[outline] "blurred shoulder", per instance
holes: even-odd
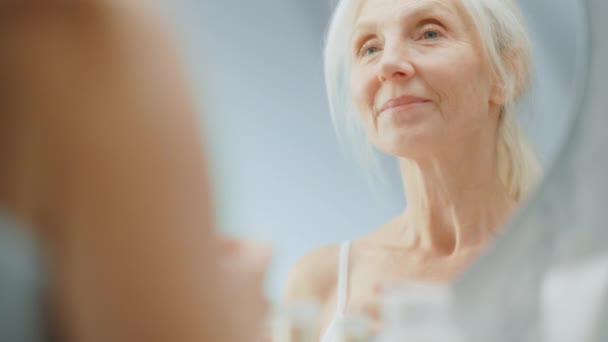
[[[339,259],[339,255],[340,245],[335,244],[321,247],[314,250],[305,255],[297,261],[291,269],[288,275],[284,291],[283,298],[284,302],[289,302],[312,299],[323,303],[332,292],[336,285],[337,279],[337,270]]]

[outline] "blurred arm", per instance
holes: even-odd
[[[73,341],[228,341],[230,324],[217,263],[217,245],[211,228],[213,223],[205,164],[196,118],[169,39],[153,17],[141,10],[89,1],[32,1],[8,1],[0,10],[2,33],[2,132],[2,200],[4,204],[30,221],[48,247],[56,312],[61,332]]]

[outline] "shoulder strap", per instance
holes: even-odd
[[[345,313],[348,288],[349,259],[350,240],[341,244],[338,268],[337,300],[336,315],[341,315]]]

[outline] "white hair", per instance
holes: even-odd
[[[472,19],[493,69],[501,81],[505,99],[498,124],[497,139],[497,164],[499,176],[513,199],[518,200],[525,196],[542,175],[537,157],[523,133],[518,122],[515,106],[529,88],[531,76],[531,61],[529,40],[521,11],[513,0],[460,0]],[[349,141],[357,160],[368,167],[373,175],[377,176],[380,170],[374,148],[365,135],[365,130],[361,121],[356,113],[349,86],[350,80],[351,55],[349,51],[350,36],[363,0],[339,0],[333,12],[325,43],[324,58],[325,78],[331,116],[337,135],[342,142]]]

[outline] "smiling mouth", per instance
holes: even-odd
[[[385,102],[378,112],[378,116],[379,115],[384,112],[389,110],[398,108],[400,109],[404,109],[408,107],[412,107],[417,105],[430,102],[430,100],[424,98],[413,96],[406,95],[404,96],[397,97]]]

